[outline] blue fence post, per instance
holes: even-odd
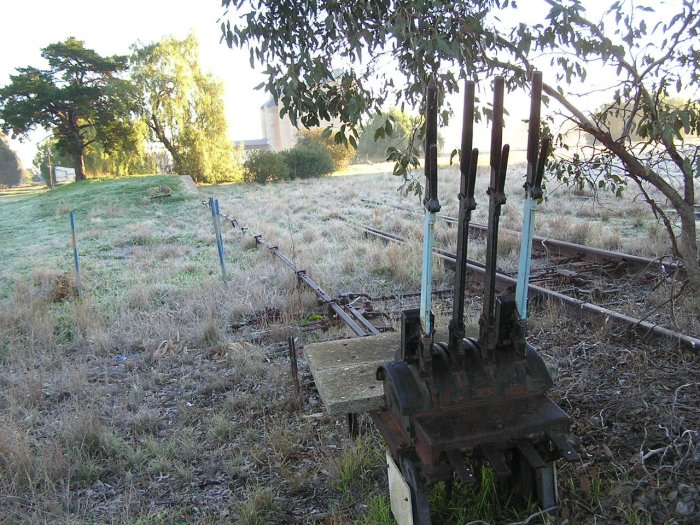
[[[70,219],[72,234],[72,242],[74,259],[76,278],[77,289],[78,297],[82,297],[81,281],[79,263],[79,258],[77,246],[76,233],[76,229],[75,216],[74,211],[70,211]]]
[[[222,275],[222,278],[225,282],[227,279],[224,257],[223,241],[221,233],[220,216],[219,203],[218,199],[210,198],[210,207],[212,214],[217,244],[218,253],[219,257]]]

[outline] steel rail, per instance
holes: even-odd
[[[606,326],[615,326],[639,336],[651,336],[676,342],[682,347],[696,352],[700,351],[700,339],[668,329],[659,325],[625,315],[591,303],[567,296],[558,292],[530,283],[528,287],[528,298],[539,296],[552,300],[561,305],[568,314],[577,319],[587,318]],[[345,221],[350,224],[363,229],[368,233],[388,241],[403,243],[407,241],[404,237],[362,225],[354,221]],[[501,290],[514,289],[516,283],[516,279],[500,272],[495,272],[496,283]],[[467,267],[471,274],[479,282],[483,282],[485,275],[485,266],[468,258]],[[445,250],[435,249],[433,253],[452,266],[456,265],[456,255]]]
[[[236,219],[231,217],[224,213],[220,215],[227,219],[233,227],[240,230],[243,234],[248,235],[254,238],[257,244],[263,245],[286,265],[295,272],[299,281],[302,282],[313,291],[322,302],[328,305],[347,326],[358,336],[363,337],[369,335],[376,335],[379,333],[375,327],[374,331],[368,328],[367,331],[357,324],[339,304],[332,298],[316,283],[309,277],[305,270],[299,269],[293,260],[280,251],[278,247],[265,239],[259,234],[249,232],[248,229],[240,225]],[[208,202],[203,201],[204,206],[209,206]],[[363,318],[366,323],[371,324],[367,320]],[[358,311],[355,315],[361,316]]]
[[[663,270],[668,273],[681,270],[683,266],[676,263],[666,263],[659,259],[655,259],[592,247],[561,240],[538,236],[533,236],[532,246],[533,250],[552,256],[568,257],[576,259],[582,259],[601,265],[607,262],[612,262],[625,265],[634,272],[643,272],[652,268]],[[417,215],[419,212],[411,208],[391,203],[384,203],[363,198],[360,200],[371,206],[386,206]],[[472,233],[483,235],[488,229],[487,225],[471,222],[469,226]],[[443,214],[438,214],[438,219],[453,224],[459,223],[457,218]],[[501,232],[511,233],[519,236],[521,232],[501,228]]]

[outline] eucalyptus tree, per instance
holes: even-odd
[[[240,173],[233,161],[233,147],[227,137],[227,125],[224,111],[222,83],[202,71],[199,64],[197,39],[191,35],[184,39],[166,38],[158,42],[134,47],[131,59],[131,79],[138,88],[139,98],[138,111],[149,129],[153,139],[161,143],[172,156],[175,172],[191,175],[196,181],[215,182],[229,179]]]
[[[24,136],[36,127],[43,127],[52,131],[57,140],[57,147],[73,158],[77,180],[85,179],[84,156],[88,147],[98,140],[108,149],[129,126],[130,96],[128,84],[117,76],[127,68],[126,57],[118,56],[103,57],[72,36],[64,41],[48,45],[40,55],[49,63],[46,69],[30,66],[18,68],[16,74],[10,76],[10,83],[0,89],[0,124],[5,132],[11,132],[13,136]]]
[[[588,148],[569,145],[562,132],[553,131],[556,147],[550,165],[550,173],[565,181],[618,191],[628,183],[635,185],[667,230],[674,253],[683,260],[692,287],[700,292],[697,233],[694,214],[695,182],[700,176],[700,149],[686,137],[700,134],[700,54],[696,45],[700,28],[700,5],[694,0],[652,1],[614,1],[601,13],[588,13],[582,0],[544,0],[523,2],[524,13],[512,0],[357,0],[351,3],[332,0],[223,0],[222,36],[229,45],[249,49],[251,65],[261,64],[267,77],[264,86],[296,124],[312,126],[338,118],[344,125],[335,130],[336,139],[356,146],[360,121],[391,103],[420,107],[425,84],[432,78],[443,88],[443,95],[458,92],[461,80],[504,75],[509,89],[523,88],[534,69],[546,70],[545,101],[561,115],[567,126],[587,137]],[[410,168],[419,164],[415,140],[402,151],[391,151],[396,173],[410,180]],[[625,121],[622,135],[611,133],[610,122],[619,116]],[[533,13],[542,13],[538,22],[529,25],[521,21]],[[668,205],[679,217],[679,228],[664,210]],[[651,194],[652,187],[664,195],[661,203]],[[446,123],[451,113],[446,104],[441,119]],[[668,102],[679,98],[687,102],[677,105]],[[423,136],[419,126],[416,142]]]

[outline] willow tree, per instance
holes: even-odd
[[[215,182],[234,178],[239,172],[233,161],[233,148],[227,136],[227,125],[224,112],[222,83],[202,71],[198,59],[198,41],[192,34],[182,40],[167,38],[155,43],[135,47],[131,59],[131,77],[139,92],[139,112],[150,131],[153,139],[161,143],[172,156],[175,172],[191,175],[197,182]]]
[[[249,49],[251,64],[261,63],[268,78],[264,85],[291,120],[307,127],[337,118],[345,124],[335,131],[337,140],[356,145],[359,122],[390,103],[420,107],[427,80],[435,79],[446,94],[457,92],[463,79],[504,75],[509,89],[524,88],[534,68],[546,70],[545,101],[560,112],[567,124],[590,138],[591,147],[566,150],[567,143],[560,137],[550,173],[570,181],[581,181],[619,192],[626,183],[635,184],[666,228],[675,254],[683,260],[692,287],[700,292],[700,271],[694,210],[695,196],[694,180],[700,177],[699,146],[684,139],[700,132],[700,55],[696,44],[700,30],[700,4],[693,0],[676,0],[671,2],[615,1],[602,14],[587,13],[581,0],[533,0],[523,4],[529,15],[540,12],[542,23],[526,25],[515,1],[505,0],[422,0],[358,0],[350,3],[333,0],[222,0],[227,14],[235,15],[220,25],[227,44]],[[410,143],[404,151],[391,153],[397,162],[395,173],[410,178],[409,168],[418,164],[416,143]],[[650,192],[651,187],[659,191],[681,220],[678,230]],[[614,137],[607,123],[624,108],[625,133]],[[598,72],[594,91],[588,74],[592,69]],[[688,101],[679,107],[668,103],[673,97]],[[449,108],[445,106],[442,121],[449,119]],[[602,111],[594,111],[602,100],[606,103]]]
[[[127,67],[126,58],[119,56],[103,57],[91,49],[86,48],[81,40],[71,37],[64,41],[50,45],[43,49],[41,55],[48,63],[47,70],[30,66],[17,69],[17,73],[10,76],[10,83],[0,89],[0,123],[6,132],[11,132],[13,136],[22,136],[39,126],[51,130],[58,141],[58,147],[72,157],[78,181],[85,178],[84,156],[87,148],[96,141],[101,141],[106,148],[128,125],[130,107],[128,87],[117,75]]]

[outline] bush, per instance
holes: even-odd
[[[244,164],[244,171],[243,178],[245,182],[253,182],[264,183],[268,181],[282,180],[289,179],[290,171],[281,153],[258,150],[254,150],[249,154],[247,159]]]
[[[323,136],[324,130],[320,128],[304,129],[299,132],[297,146],[306,145],[316,143],[321,145],[327,152],[333,162],[334,170],[341,170],[348,166],[355,156],[356,152],[353,148],[348,148],[343,144],[339,144],[334,141],[332,134],[325,138]]]
[[[240,182],[243,178],[244,166],[243,162],[244,156],[243,145],[238,145],[224,144],[225,148],[208,158],[208,162],[205,165],[207,169],[203,174],[202,178],[202,182],[211,184],[230,183]]]
[[[334,166],[331,157],[323,146],[317,142],[307,142],[299,144],[293,148],[283,152],[282,155],[292,178],[304,178],[319,177],[330,173],[334,171]]]

